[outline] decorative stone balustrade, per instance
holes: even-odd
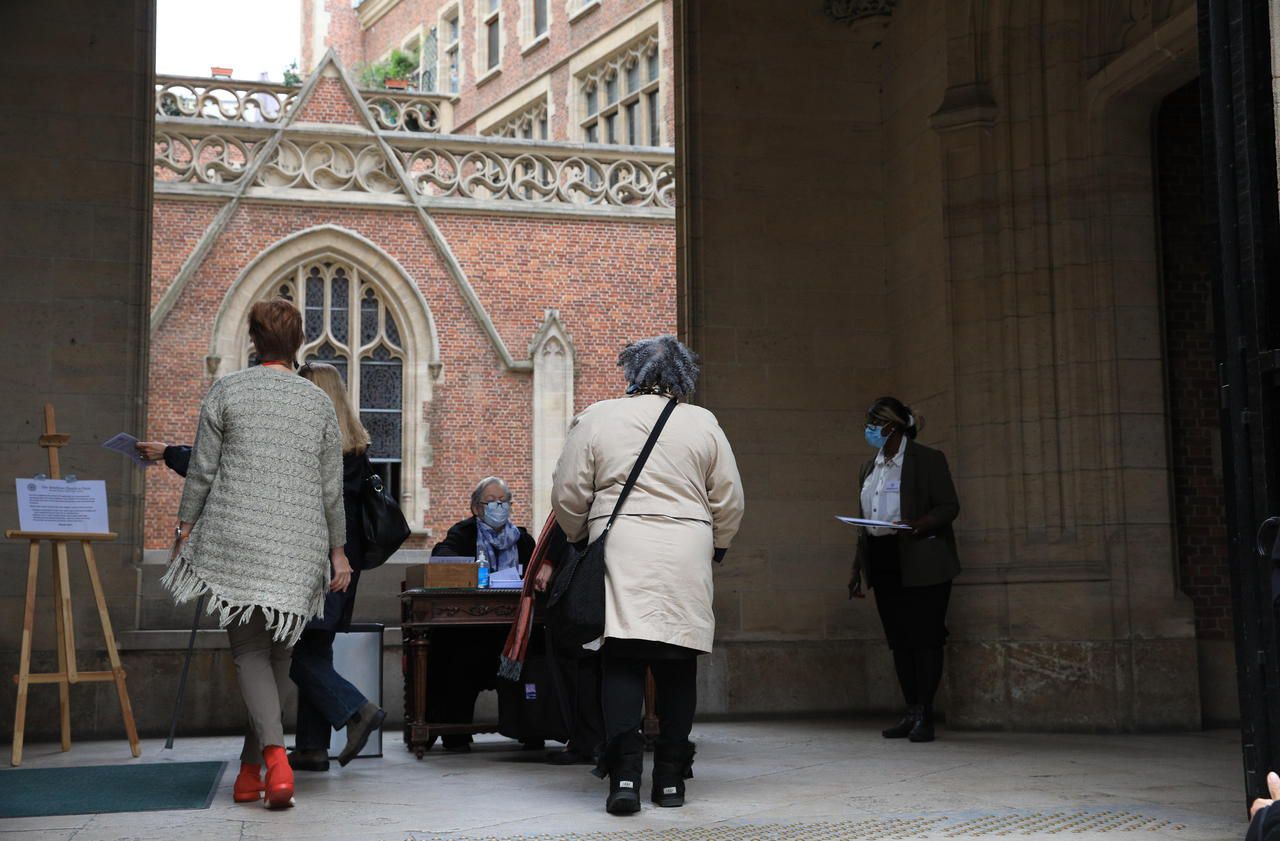
[[[155,83],[157,117],[189,117],[215,120],[274,123],[281,119],[288,111],[299,91],[297,87],[265,82],[157,75]]]
[[[180,117],[256,123],[276,123],[287,113],[301,89],[276,83],[175,76],[156,76],[156,117]],[[362,89],[359,93],[365,107],[380,128],[393,131],[434,132],[448,130],[445,118],[450,112],[451,99],[448,95]]]
[[[356,126],[301,124],[285,127],[280,120],[296,100],[297,89],[279,85],[158,77],[154,169],[157,193],[202,193],[348,204],[411,204],[482,212],[624,214],[670,219],[674,214],[674,156],[671,149],[561,143],[432,133],[415,130],[422,125],[438,125],[438,112],[430,110],[431,97],[387,92],[361,92],[377,134]]]
[[[609,208],[674,208],[674,155],[665,149],[487,139],[477,137],[437,136],[424,143],[400,135],[389,139],[416,194],[426,200],[450,198]]]

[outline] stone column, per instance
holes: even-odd
[[[550,512],[550,497],[553,472],[563,446],[574,411],[574,347],[556,309],[547,309],[543,323],[529,346],[533,365],[533,469],[530,531],[537,535]]]
[[[1124,102],[1105,89],[1107,70],[1089,77],[1083,12],[1040,1],[997,7],[976,0],[948,5],[948,89],[931,122],[939,137],[943,174],[946,263],[954,348],[955,474],[966,507],[959,527],[965,571],[954,598],[951,674],[965,680],[952,683],[948,714],[955,723],[972,726],[1100,728],[1199,727],[1195,645],[1189,602],[1178,592],[1170,514],[1158,283],[1151,194],[1149,122],[1154,95],[1166,84],[1177,87],[1182,56],[1170,49],[1174,29],[1194,39],[1194,9],[1160,27],[1111,62],[1135,68],[1117,85],[1139,87],[1145,94]]]

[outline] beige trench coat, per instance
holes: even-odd
[[[741,481],[731,447],[712,412],[683,403],[675,409],[611,531],[606,553],[606,624],[604,637],[657,641],[710,652],[714,635],[712,566],[714,550],[728,548],[739,527],[745,505]],[[552,507],[570,542],[597,538],[604,528],[635,461],[668,399],[654,395],[638,395],[595,403],[574,419],[553,477]]]

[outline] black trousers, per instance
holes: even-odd
[[[943,674],[943,651],[948,633],[945,622],[952,582],[918,587],[907,587],[902,584],[898,536],[869,537],[869,579],[887,642],[892,651],[900,687],[907,704],[931,707]]]
[[[639,731],[642,724],[646,674],[646,668],[652,669],[656,687],[656,713],[660,722],[659,744],[685,745],[691,732],[696,705],[697,660],[691,651],[657,643],[644,646],[610,647],[614,640],[606,641],[602,654],[602,701],[606,738],[612,740],[620,735]]]
[[[472,627],[468,628],[438,628],[431,631],[427,676],[427,719],[433,723],[472,723],[474,719],[474,706],[480,691],[496,689],[498,663],[507,632],[507,628]],[[446,735],[441,739],[445,745],[463,745],[473,741],[468,735]]]
[[[591,651],[584,656],[571,659],[561,657],[562,667],[567,674],[566,686],[573,686],[574,696],[573,700],[574,720],[571,725],[568,748],[583,756],[592,756],[602,749],[605,739],[602,702],[602,680],[601,655]]]

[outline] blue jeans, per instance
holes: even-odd
[[[360,691],[333,669],[333,646],[335,631],[305,630],[294,648],[289,675],[298,688],[296,743],[298,749],[328,749],[331,738],[330,728],[337,730],[342,728],[367,700]]]

